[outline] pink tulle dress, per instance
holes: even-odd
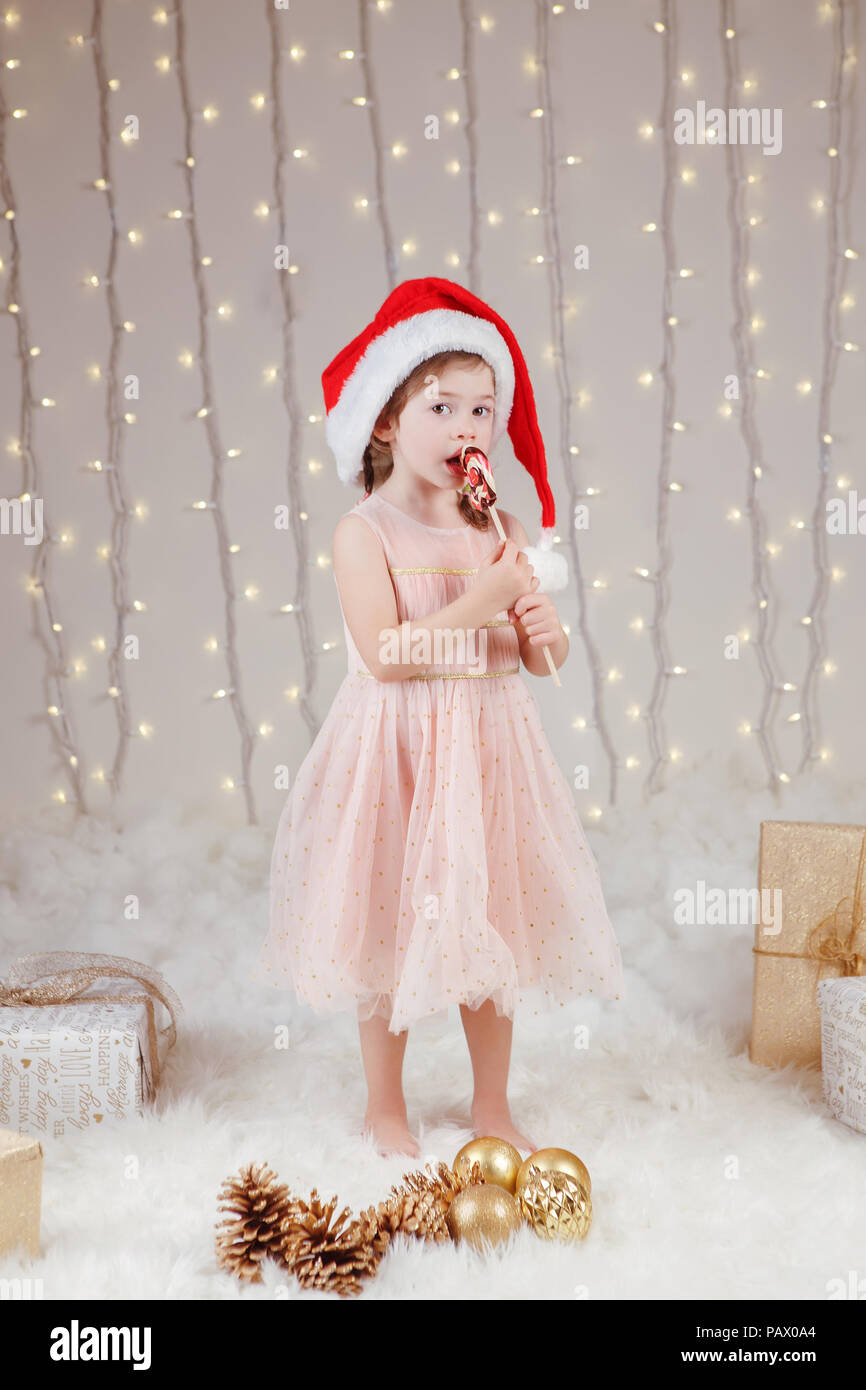
[[[322,1015],[350,1009],[361,1021],[381,1015],[394,1033],[461,1002],[474,1008],[491,998],[498,1014],[513,1017],[518,1003],[546,1011],[585,997],[625,998],[621,955],[604,903],[597,865],[578,818],[571,788],[556,762],[543,730],[536,700],[521,673],[517,635],[503,611],[475,635],[478,643],[441,648],[419,676],[385,683],[368,674],[343,617],[349,669],[290,790],[276,829],[270,872],[270,924],[255,974],[279,988],[293,988],[300,1000]],[[380,539],[394,586],[399,621],[423,617],[452,603],[472,582],[481,558],[499,544],[493,527],[484,533],[464,523],[446,529],[424,525],[374,491],[348,513],[364,519]],[[511,514],[498,509],[507,534],[514,532]]]

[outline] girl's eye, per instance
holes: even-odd
[[[430,408],[435,410],[440,406],[450,409],[446,402],[437,402]],[[483,410],[490,413],[490,407],[480,405],[474,408],[476,410]]]

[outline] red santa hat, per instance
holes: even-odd
[[[425,360],[448,349],[476,352],[490,365],[496,380],[491,450],[508,429],[515,455],[532,476],[541,504],[541,527],[537,546],[525,550],[544,592],[565,587],[569,578],[564,556],[552,550],[556,509],[548,480],[544,446],[537,418],[535,401],[524,357],[510,327],[486,303],[459,284],[435,276],[401,282],[387,297],[371,323],[333,359],[321,375],[326,411],[326,437],[336,459],[338,475],[345,485],[352,484],[363,466],[363,456],[375,424],[395,389]]]

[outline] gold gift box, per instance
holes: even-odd
[[[0,1256],[23,1248],[32,1256],[37,1256],[39,1252],[43,1159],[43,1151],[39,1141],[20,1133],[0,1128]]]
[[[772,1066],[821,1064],[821,1018],[816,993],[818,983],[823,979],[866,974],[866,931],[863,920],[862,894],[866,848],[866,826],[804,822],[761,822],[758,884],[760,904],[767,902],[768,916],[773,890],[781,890],[781,930],[758,919],[755,930],[753,1014],[749,1056],[754,1063]]]

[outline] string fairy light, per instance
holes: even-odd
[[[309,602],[308,572],[310,563],[305,519],[307,515],[300,463],[300,415],[295,376],[294,308],[290,276],[278,271],[278,285],[282,306],[282,350],[283,354],[282,393],[289,429],[288,449],[286,462],[290,520],[296,564],[295,594],[288,608],[297,618],[305,683],[296,696],[312,742],[319,728],[309,695],[316,681],[317,661]],[[279,223],[278,241],[281,246],[288,245],[285,186],[283,172],[288,156],[284,133],[285,123],[281,92],[279,15],[271,4],[268,8],[270,44],[270,100],[272,136],[274,153],[272,207],[277,210]]]
[[[753,339],[746,326],[754,320],[745,271],[749,261],[750,224],[744,214],[743,199],[749,180],[744,176],[742,146],[739,141],[727,141],[725,147],[728,188],[727,210],[730,227],[734,321],[732,327],[738,379],[741,394],[740,429],[748,459],[746,512],[750,525],[752,569],[752,589],[756,613],[757,633],[748,641],[755,651],[764,685],[758,725],[749,725],[749,732],[756,735],[769,775],[769,787],[777,793],[780,781],[789,780],[781,771],[773,734],[773,724],[781,697],[791,684],[782,682],[771,639],[776,614],[770,603],[775,598],[769,568],[770,552],[765,542],[766,520],[758,495],[758,484],[765,472],[756,418],[755,379],[760,373],[754,362]],[[722,56],[725,75],[726,110],[733,110],[739,103],[737,35],[733,12],[733,0],[722,0]],[[737,510],[734,519],[740,519],[743,514]]]
[[[475,126],[477,117],[477,84],[474,64],[475,26],[478,22],[471,13],[471,0],[460,0],[460,14],[462,43],[461,54],[461,71],[464,83],[467,117],[465,125],[465,132],[468,154],[469,231],[468,286],[472,293],[480,296],[480,213],[477,189],[478,150]]]
[[[62,763],[77,812],[88,812],[84,788],[84,768],[73,724],[70,693],[65,683],[77,673],[67,658],[64,631],[54,590],[52,545],[58,542],[47,517],[41,470],[34,437],[34,404],[37,398],[32,385],[32,363],[39,350],[31,345],[27,314],[22,291],[21,250],[15,215],[16,203],[7,156],[6,141],[10,114],[3,83],[0,79],[0,190],[11,247],[6,312],[14,321],[21,382],[20,434],[14,449],[22,461],[22,491],[19,500],[23,506],[40,499],[42,506],[42,537],[35,547],[27,587],[34,600],[31,610],[33,635],[43,649],[45,660],[43,684],[48,726],[54,747]],[[55,802],[66,803],[68,793],[61,787],[52,794]]]
[[[371,137],[373,142],[377,214],[381,227],[389,292],[395,288],[399,265],[386,201],[384,181],[384,155],[378,99],[375,86],[373,66],[370,60],[370,43],[368,19],[368,0],[359,0],[359,28],[361,51],[352,57],[360,57],[364,80],[364,96],[355,102],[364,106],[369,113]],[[347,54],[353,50],[344,50]]]
[[[663,385],[661,454],[658,475],[656,519],[657,564],[654,575],[645,570],[641,576],[654,587],[653,621],[650,625],[656,666],[651,695],[645,716],[652,760],[646,782],[649,791],[658,790],[661,767],[674,760],[673,750],[667,749],[663,707],[672,666],[664,623],[669,607],[669,578],[671,567],[669,516],[672,493],[669,486],[671,441],[675,419],[674,381],[673,374],[674,348],[673,328],[676,324],[672,303],[672,285],[678,278],[672,224],[674,186],[677,168],[676,150],[673,135],[674,82],[677,74],[677,39],[675,6],[669,0],[662,0],[663,19],[652,26],[662,39],[664,92],[660,125],[663,133],[663,181],[661,227],[664,273],[662,324],[663,358],[660,369]]]
[[[846,206],[844,171],[851,168],[852,137],[843,130],[844,75],[854,59],[846,44],[851,0],[835,0],[821,9],[834,23],[834,72],[827,98],[812,102],[814,110],[829,112],[830,190],[811,205],[829,217],[821,380],[814,385],[818,401],[818,480],[812,522],[797,528],[810,533],[815,580],[810,610],[802,619],[809,645],[801,708],[787,717],[802,727],[803,767],[827,755],[818,748],[819,676],[835,668],[826,657],[826,612],[830,584],[844,573],[828,564],[826,508],[831,452],[831,394],[840,351],[857,351],[840,330],[838,311],[847,307],[841,281],[854,254],[842,230]],[[115,635],[96,649],[106,654],[119,734],[113,769],[92,773],[116,792],[124,772],[128,738],[152,735],[152,725],[131,721],[122,648],[130,613],[145,611],[140,600],[130,601],[128,585],[129,518],[144,513],[141,504],[128,507],[123,463],[125,426],[135,420],[110,408],[119,396],[121,333],[134,327],[122,319],[117,295],[119,235],[108,142],[109,94],[118,85],[104,71],[102,0],[94,0],[92,32],[69,40],[75,50],[93,47],[102,170],[91,187],[104,195],[111,229],[106,268],[88,282],[105,293],[111,333],[108,368],[90,367],[92,380],[104,381],[108,438],[104,458],[86,465],[89,472],[103,472],[113,519],[111,543],[99,551],[109,564],[116,621]],[[755,732],[772,782],[789,780],[779,768],[772,736],[783,694],[799,687],[779,680],[771,638],[773,607],[771,555],[758,485],[764,471],[756,419],[757,395],[753,379],[766,375],[756,364],[751,339],[763,323],[751,310],[745,288],[749,230],[762,219],[738,215],[745,181],[738,144],[732,140],[727,151],[731,218],[734,334],[742,393],[740,431],[748,456],[748,497],[739,514],[750,524],[755,632],[744,639],[753,644],[764,684]],[[199,251],[190,133],[193,117],[210,124],[219,118],[215,104],[191,112],[187,96],[182,2],[177,10],[158,10],[153,21],[165,26],[177,15],[177,61],[158,59],[159,71],[178,70],[186,129],[187,208],[168,215],[188,224],[198,302],[204,407],[199,411],[212,457],[212,493],[195,509],[213,512],[224,592],[227,641],[212,640],[227,664],[210,697],[231,702],[241,737],[242,776],[222,779],[227,790],[245,789],[250,820],[256,821],[249,780],[254,739],[272,726],[248,720],[243,704],[235,643],[236,595],[229,559],[239,548],[229,544],[222,504],[223,459],[212,389],[208,302],[200,269],[210,263]],[[671,498],[683,485],[669,480],[671,436],[684,428],[674,417],[672,278],[689,278],[691,272],[675,268],[670,212],[676,178],[671,147],[665,147],[663,217],[645,227],[661,231],[665,256],[665,326],[663,436],[657,519],[658,569],[640,573],[655,586],[654,620],[634,620],[633,629],[653,631],[657,675],[648,714],[648,735],[654,757],[650,786],[663,763],[678,761],[680,751],[667,748],[663,717],[668,679],[687,673],[669,658],[663,625],[669,601]],[[286,471],[297,572],[293,601],[282,609],[297,618],[305,684],[292,690],[312,736],[318,728],[310,703],[319,654],[339,644],[315,642],[308,584],[309,564],[325,567],[324,557],[309,558],[300,450],[302,424],[295,379],[294,305],[289,282],[280,274],[283,326],[282,390],[289,431]],[[49,729],[70,777],[71,798],[85,811],[83,772],[73,726],[70,680],[85,668],[67,657],[57,598],[60,588],[49,545],[64,544],[68,533],[48,527],[46,507],[43,542],[34,551],[30,584],[34,632],[44,649]],[[535,258],[551,289],[552,361],[557,375],[561,447],[572,459],[580,451],[568,445],[573,404],[565,346],[565,325],[556,183],[556,160],[549,75],[548,10],[555,15],[565,8],[537,2],[540,61],[530,60],[541,87],[530,118],[539,121],[543,152],[543,206],[529,211],[546,219],[544,253]],[[52,399],[31,391],[33,348],[20,290],[20,249],[6,158],[8,121],[27,117],[24,102],[9,110],[0,91],[0,191],[11,241],[7,312],[15,317],[22,386],[20,439],[12,446],[22,461],[22,502],[43,494],[34,438],[35,409],[52,407]],[[459,63],[444,76],[465,94],[466,158],[446,166],[450,173],[468,173],[470,227],[466,282],[478,294],[480,281],[476,56],[475,23],[486,33],[490,22],[473,18],[468,0],[460,0],[461,44]],[[360,59],[367,93],[355,102],[369,107],[376,173],[377,204],[390,288],[394,288],[402,256],[388,216],[385,195],[387,145],[383,144],[376,76],[370,57],[367,0],[360,0],[360,51],[344,50],[340,57]],[[580,629],[592,672],[595,724],[611,764],[610,800],[616,802],[616,769],[637,766],[637,758],[618,762],[604,717],[605,687],[621,675],[600,662],[588,621],[589,592],[604,589],[604,581],[584,579],[572,527],[569,544],[578,591]],[[286,148],[278,66],[277,6],[267,5],[272,42],[270,90],[252,97],[255,110],[271,104],[274,143],[273,198],[255,210],[262,219],[278,211],[280,241],[287,244],[283,161],[308,154]],[[677,82],[693,83],[694,74],[675,71],[675,4],[663,0],[664,21],[653,26],[665,37],[665,91]],[[570,502],[591,495],[565,467]],[[731,0],[721,0],[725,41],[734,37]],[[734,85],[734,62],[733,44],[725,54],[729,103]],[[299,63],[305,51],[296,44],[284,54]],[[230,322],[230,304],[216,307],[219,318]],[[398,141],[389,147],[395,159],[408,153]],[[461,114],[449,111],[444,118],[457,126]],[[798,392],[810,394],[812,383],[797,383]],[[695,173],[684,169],[679,177],[685,185]],[[409,239],[401,243],[406,256],[415,248]]]
[[[822,317],[823,344],[821,378],[818,406],[818,477],[812,520],[812,555],[815,578],[809,609],[801,621],[808,639],[808,658],[802,684],[801,714],[802,754],[798,771],[803,771],[810,762],[824,760],[815,743],[820,740],[817,681],[822,670],[827,671],[827,644],[825,614],[831,574],[828,563],[827,504],[833,437],[830,417],[832,388],[840,351],[845,350],[839,325],[839,302],[843,292],[848,260],[855,258],[840,223],[847,218],[850,180],[843,194],[843,173],[852,150],[851,119],[843,135],[843,102],[848,101],[850,118],[856,65],[846,38],[850,0],[837,0],[826,8],[833,23],[833,68],[830,100],[821,108],[830,111],[830,131],[827,151],[830,179],[824,307]],[[853,74],[845,92],[845,77],[848,66]]]
[[[546,0],[536,0],[537,50],[542,56],[534,68],[538,81],[540,108],[546,114],[539,122],[543,153],[542,164],[542,200],[547,214],[544,219],[547,253],[544,259],[548,267],[555,342],[554,360],[560,400],[559,416],[561,449],[564,457],[568,457],[571,432],[572,395],[565,345],[564,319],[564,291],[562,279],[562,257],[557,213],[556,160],[553,122],[549,115],[553,108],[550,80],[550,48]],[[616,804],[618,759],[604,711],[602,664],[588,623],[587,594],[574,525],[568,527],[570,553],[578,600],[578,626],[590,669],[593,695],[593,726],[598,734],[609,761],[609,801]],[[577,482],[572,469],[566,465],[564,472],[569,498],[569,515],[574,518],[579,496]]]
[[[106,70],[103,40],[103,0],[94,0],[93,29],[86,39],[91,48],[96,86],[100,175],[93,186],[105,195],[109,225],[106,269],[98,284],[106,290],[105,300],[109,323],[110,345],[104,395],[107,438],[106,463],[92,471],[104,474],[112,514],[111,541],[105,552],[110,571],[114,615],[114,640],[107,653],[110,697],[114,706],[118,730],[117,744],[111,770],[98,779],[109,784],[112,799],[121,791],[124,767],[130,738],[141,733],[141,724],[133,731],[126,674],[126,661],[123,655],[129,614],[137,610],[129,595],[128,554],[129,508],[124,481],[123,460],[124,424],[127,419],[117,411],[116,402],[122,398],[122,382],[119,364],[124,327],[117,289],[118,251],[121,238],[114,188],[110,135],[109,82]]]
[[[250,776],[251,761],[257,734],[248,716],[243,698],[240,668],[236,646],[236,594],[222,493],[226,452],[222,444],[214,393],[209,326],[210,303],[203,271],[203,259],[198,223],[194,175],[196,162],[193,147],[194,110],[191,99],[186,52],[186,28],[184,0],[178,0],[172,13],[175,19],[175,62],[184,126],[184,156],[182,163],[187,207],[181,218],[187,225],[198,314],[199,364],[204,405],[196,413],[204,422],[204,429],[211,456],[211,497],[205,508],[214,519],[224,597],[225,636],[223,650],[229,674],[227,699],[231,705],[239,732],[242,775],[240,780],[228,779],[232,790],[241,789],[244,793],[249,823],[258,824]]]

